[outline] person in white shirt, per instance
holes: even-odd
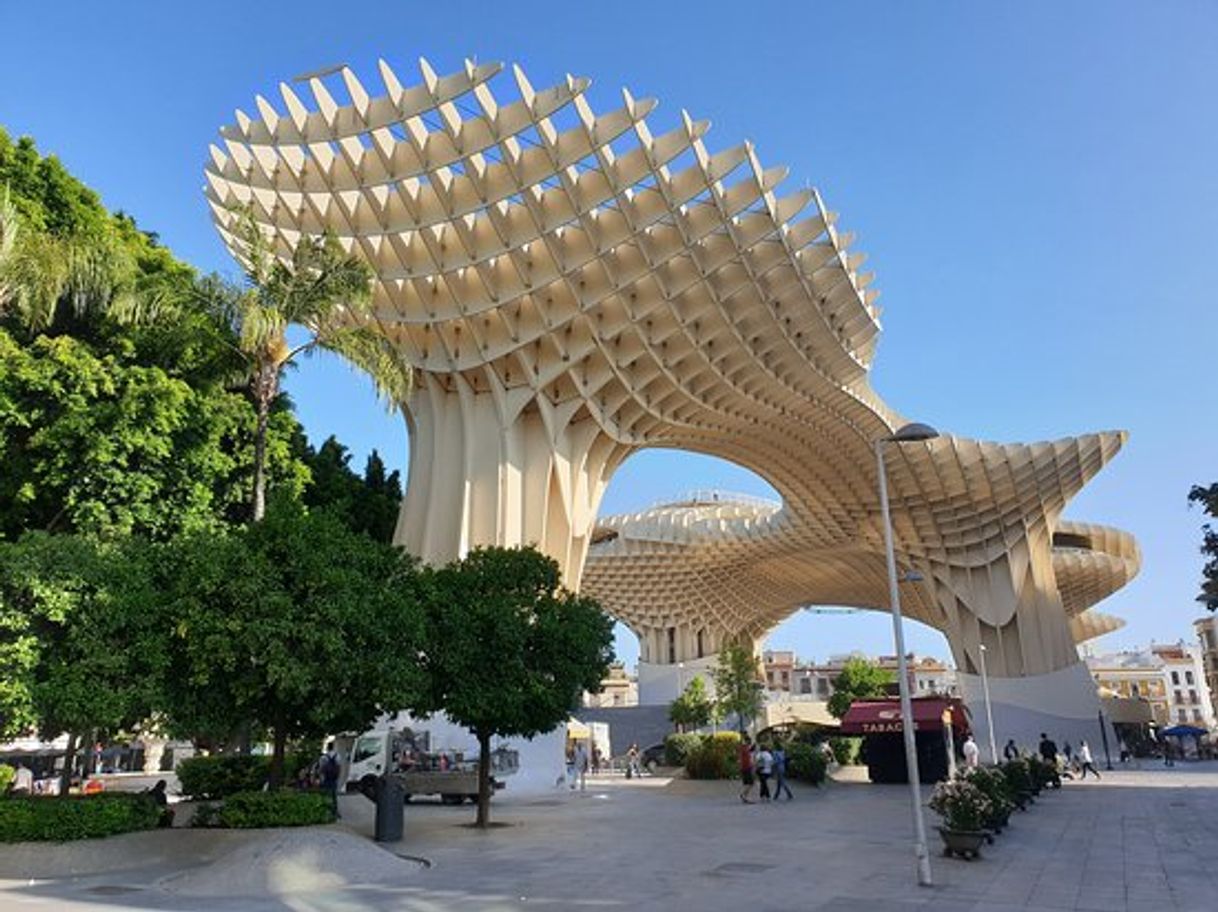
[[[34,777],[32,771],[22,763],[18,761],[15,771],[12,787],[13,794],[19,794],[28,795],[32,794],[34,786]]]
[[[971,733],[966,739],[962,747],[963,755],[967,767],[972,768],[976,768],[979,764],[979,749]]]
[[[761,801],[768,802],[771,797],[768,785],[773,769],[773,756],[765,745],[759,745],[755,760],[759,784],[759,796]]]
[[[1081,742],[1076,754],[1076,757],[1081,769],[1079,780],[1085,779],[1089,770],[1094,775],[1097,780],[1101,778],[1093,763],[1092,755],[1088,744],[1085,740]]]

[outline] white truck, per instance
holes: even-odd
[[[478,792],[478,749],[476,739],[468,730],[455,725],[439,714],[428,719],[413,719],[402,714],[396,714],[385,721],[383,726],[344,740],[350,742],[350,750],[344,758],[345,788],[370,794],[376,778],[390,774],[402,787],[407,800],[419,795],[438,795],[444,804],[459,804],[466,800],[476,801]],[[518,772],[519,752],[501,745],[492,752],[491,761],[492,786],[496,789],[504,787],[504,778]]]

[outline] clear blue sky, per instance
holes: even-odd
[[[713,121],[712,150],[752,138],[764,163],[790,165],[792,184],[813,183],[858,235],[883,292],[884,332],[873,378],[876,388],[901,412],[960,434],[998,440],[1035,440],[1118,426],[1133,435],[1124,453],[1078,498],[1067,515],[1129,528],[1140,539],[1146,562],[1141,576],[1102,607],[1129,620],[1103,647],[1190,636],[1200,569],[1199,515],[1185,504],[1189,484],[1218,480],[1218,426],[1212,366],[1218,335],[1218,107],[1218,6],[1211,2],[666,4],[660,3],[232,3],[8,4],[0,18],[6,41],[0,61],[0,124],[57,154],[111,206],[128,210],[183,257],[205,269],[232,269],[209,223],[201,192],[203,159],[218,127],[261,92],[274,99],[278,81],[326,65],[348,62],[372,86],[380,55],[406,74],[422,54],[444,73],[466,57],[523,63],[538,87],[571,72],[593,78],[591,100],[600,110],[615,104],[620,86],[661,99],[652,128],[671,127],[683,107]],[[312,437],[335,433],[360,455],[377,446],[394,465],[405,466],[405,431],[376,404],[366,384],[338,365],[318,360],[295,373],[289,385]],[[764,482],[725,463],[677,454],[647,451],[632,458],[616,476],[603,508],[613,513],[698,485],[767,493]],[[803,617],[781,626],[770,642],[813,657],[855,648],[883,652],[891,638],[883,616]],[[915,647],[944,654],[942,637],[920,629]]]

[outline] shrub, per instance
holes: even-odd
[[[5,763],[0,763],[0,797],[7,793],[15,777],[16,773],[15,768]]]
[[[1033,790],[1033,782],[1027,761],[1021,758],[1005,762],[999,767],[1013,796],[1018,796],[1022,794],[1030,794]]]
[[[825,780],[827,764],[826,760],[819,748],[803,742],[791,742],[786,747],[788,762],[788,771],[791,778],[818,786]]]
[[[241,792],[258,791],[266,785],[269,773],[270,757],[263,755],[238,755],[192,757],[182,761],[177,768],[181,794],[198,799],[218,799]],[[284,773],[285,781],[291,781],[302,766],[311,762],[309,755],[296,753],[285,756]]]
[[[156,828],[161,816],[161,808],[148,796],[138,794],[103,793],[89,796],[49,797],[11,797],[0,799],[0,842],[39,841],[65,841],[108,836],[121,833]]]
[[[684,765],[689,753],[701,746],[703,739],[702,735],[694,733],[676,733],[666,736],[664,743],[664,758],[666,766],[679,767]]]
[[[692,779],[730,779],[739,776],[738,752],[740,741],[739,733],[732,732],[720,732],[708,737],[704,737],[701,744],[687,756],[685,767],[688,777]]]
[[[330,796],[322,793],[283,789],[269,792],[259,791],[241,792],[227,796],[221,805],[203,804],[197,808],[191,825],[197,827],[248,828],[303,826],[332,823],[335,818]]]
[[[1004,774],[999,768],[981,766],[973,768],[965,768],[958,774],[959,778],[976,786],[991,801],[991,813],[986,822],[989,828],[999,828],[1004,825],[1006,819],[1014,808],[1013,793]]]
[[[992,814],[992,804],[988,797],[975,785],[964,779],[939,783],[932,794],[929,804],[932,809],[942,817],[944,825],[947,829],[959,831],[976,832],[985,828]]]
[[[837,762],[842,765],[850,765],[856,762],[858,758],[861,739],[856,737],[840,736],[834,736],[829,739],[830,747]]]

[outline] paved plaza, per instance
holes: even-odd
[[[360,796],[344,798],[344,824],[311,830],[250,833],[184,830],[137,834],[59,847],[10,847],[0,854],[0,909],[141,909],[276,910],[339,912],[543,909],[631,910],[728,909],[845,911],[881,909],[987,910],[1213,910],[1218,896],[1218,764],[1107,773],[1101,783],[1067,783],[1062,792],[1046,793],[973,863],[939,858],[937,834],[931,832],[936,887],[914,887],[906,789],[845,780],[818,790],[798,786],[793,803],[742,806],[730,784],[665,779],[595,782],[585,794],[562,792],[528,799],[499,795],[494,812],[502,825],[483,833],[467,827],[473,809],[421,804],[407,806],[407,838],[390,854],[364,838],[372,831],[372,805]]]

